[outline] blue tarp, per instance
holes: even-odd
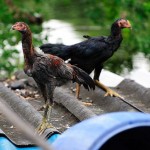
[[[0,141],[0,150],[42,150],[42,149],[36,146],[18,146],[11,142],[6,136],[1,134]],[[49,138],[47,142],[51,144],[56,140],[59,135],[60,134],[55,134],[53,135]]]

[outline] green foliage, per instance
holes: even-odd
[[[14,17],[14,13],[11,11],[10,10],[8,6],[6,5],[4,0],[2,0],[0,7],[0,21],[1,19],[0,26],[0,78],[3,77],[10,77],[11,75],[16,69],[21,68],[22,68],[23,64],[22,65],[23,61],[21,59],[20,61],[19,52],[22,53],[21,49],[18,53],[18,50],[16,50],[16,46],[20,40],[20,34],[17,32],[11,31],[11,26],[17,21],[24,21],[28,23],[28,19],[24,20],[26,19],[19,18],[21,19],[19,20]],[[32,31],[38,34],[41,32],[41,27],[37,25],[31,25],[31,26]],[[41,44],[41,43],[39,38],[34,38],[34,41],[37,45],[37,43]],[[23,9],[27,11],[27,7],[25,8],[21,6]],[[17,7],[19,7],[18,4]]]
[[[20,62],[17,61],[19,61],[16,54],[18,54],[18,51],[16,50],[4,50],[1,56],[0,63],[1,76],[6,76],[10,77],[11,73],[16,70],[16,66],[17,67],[16,65]]]

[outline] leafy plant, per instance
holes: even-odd
[[[1,53],[0,66],[1,78],[2,76],[6,76],[10,77],[11,73],[16,70],[17,64],[19,65],[19,60],[17,56],[18,52],[17,50],[4,50],[2,54]]]

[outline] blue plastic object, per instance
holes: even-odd
[[[150,115],[148,114],[141,113],[137,112],[120,112],[118,113],[111,113],[92,118],[84,121],[72,127],[66,131],[60,136],[58,137],[56,141],[52,144],[56,150],[109,150],[117,150],[121,149],[122,150],[126,149],[130,150],[131,149],[133,150],[139,148],[141,145],[141,149],[146,149],[150,150],[150,144],[148,144],[150,140]],[[142,148],[143,144],[145,147]],[[146,146],[145,144],[146,141]],[[118,147],[120,146],[121,148]]]
[[[1,134],[0,141],[0,150],[42,150],[42,149],[36,146],[21,146],[21,147],[16,145],[10,141],[7,137],[3,135],[3,137]],[[52,144],[57,138],[59,135],[60,134],[54,134],[48,139],[48,143]]]
[[[117,112],[115,113],[111,113],[95,117],[92,118],[81,122],[67,130],[62,134],[61,135],[57,134],[53,134],[48,140],[48,143],[51,143],[55,150],[136,150],[141,149],[146,150],[150,150],[150,114],[147,114],[135,112]],[[0,134],[0,150],[41,150],[41,148],[34,146],[24,146],[20,147],[11,142],[4,134]]]

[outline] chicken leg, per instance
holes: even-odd
[[[42,119],[42,123],[38,126],[37,131],[40,135],[47,129],[50,128],[54,128],[49,122],[50,115],[52,110],[52,106],[51,105],[47,103],[44,111],[44,115]]]
[[[80,100],[81,99],[83,99],[79,97],[80,91],[80,89],[81,85],[77,83],[76,84],[76,98]],[[93,104],[90,102],[81,102],[86,106],[91,106]]]
[[[101,88],[105,91],[106,91],[106,95],[105,93],[104,97],[109,96],[110,96],[113,97],[111,96],[117,97],[121,99],[125,99],[123,97],[116,92],[111,89],[107,87],[103,84],[97,80],[93,80],[95,81],[95,85],[96,85]]]
[[[82,99],[79,97],[80,91],[80,87],[81,85],[77,83],[76,84],[76,98],[78,99]]]

